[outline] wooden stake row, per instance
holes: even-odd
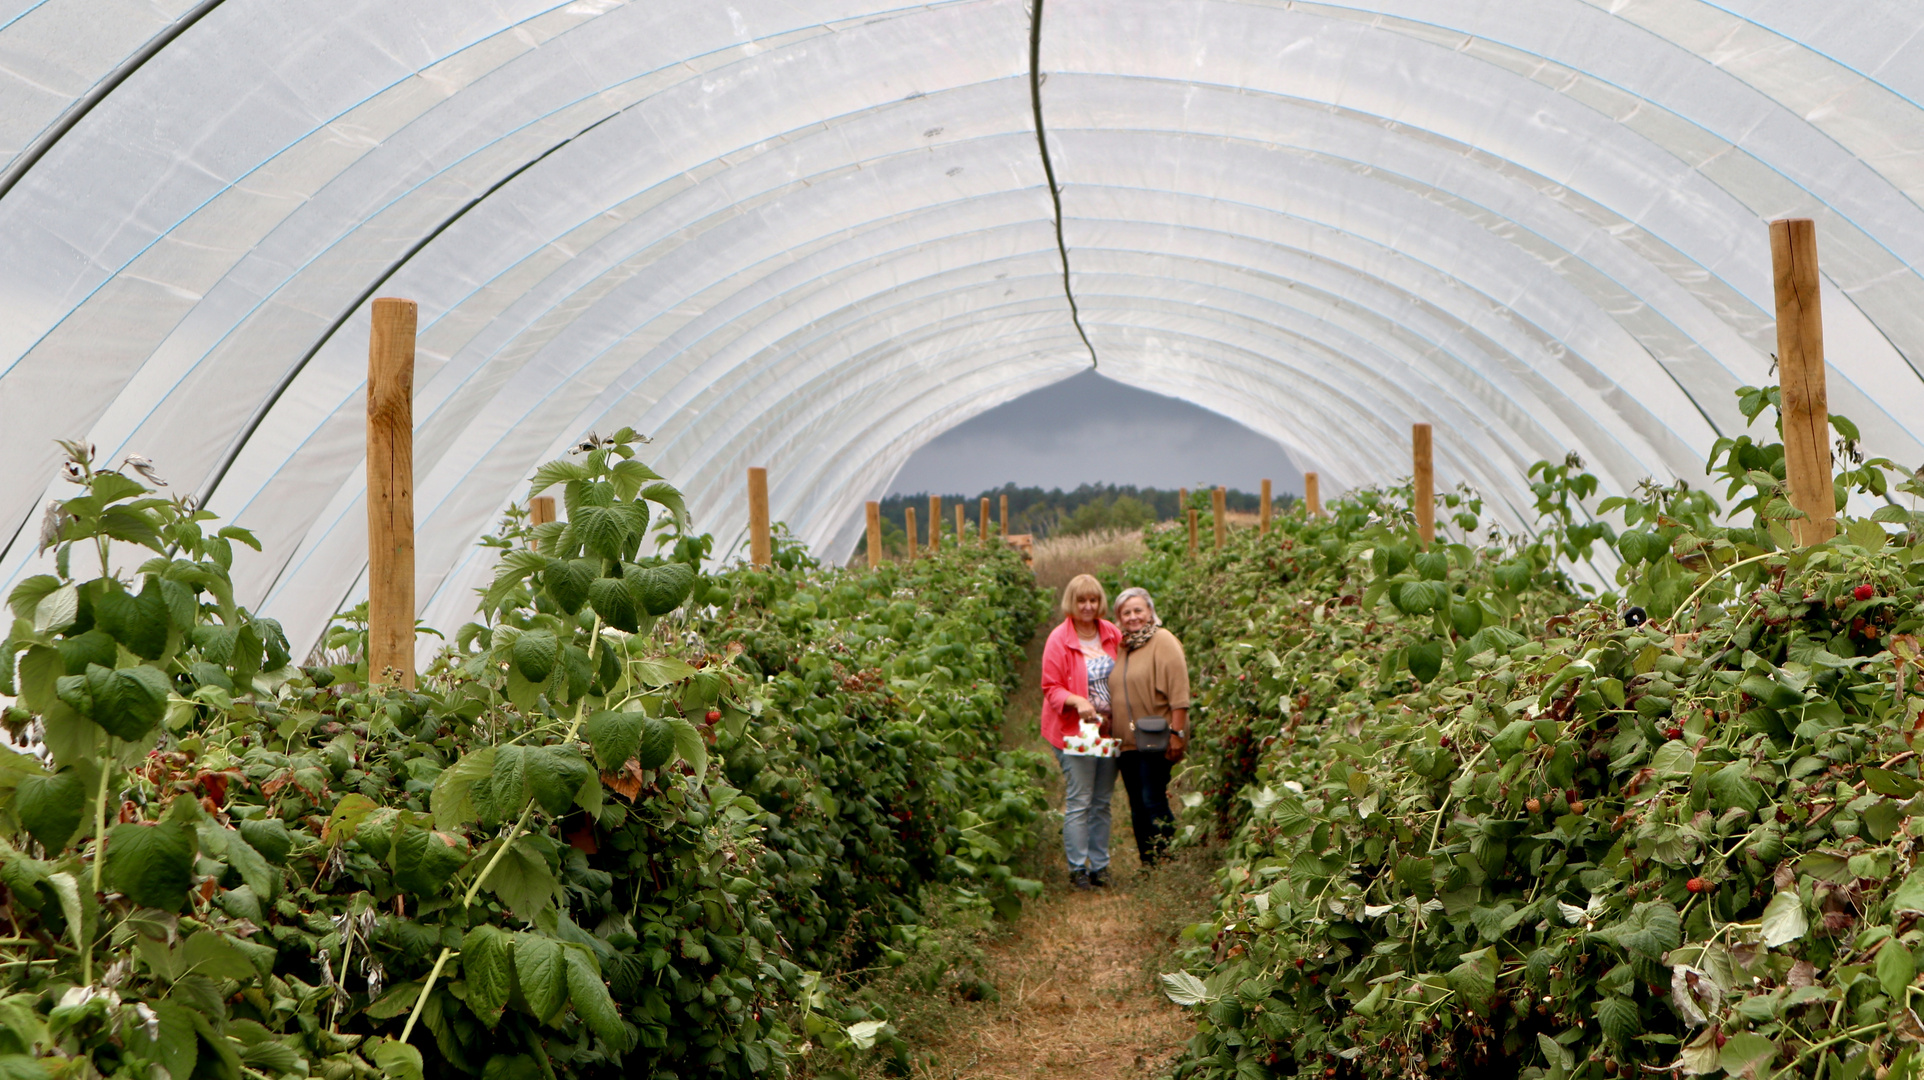
[[[412,404],[417,305],[409,300],[381,296],[371,306],[367,407],[369,679],[413,688],[415,603],[412,434]],[[1782,219],[1769,224],[1777,316],[1780,407],[1792,504],[1806,516],[1790,524],[1801,545],[1820,544],[1837,534],[1821,306],[1821,286],[1814,223],[1809,219]],[[1412,425],[1413,502],[1420,542],[1428,547],[1435,537],[1434,446],[1430,423]],[[749,468],[750,563],[765,567],[773,561],[766,468]],[[880,504],[871,500],[866,506],[869,566],[878,566],[882,560]],[[1226,542],[1226,491],[1219,486],[1212,491],[1215,542],[1219,550]],[[1304,472],[1304,504],[1309,516],[1323,516],[1318,472]],[[1198,551],[1198,511],[1188,507],[1188,489],[1179,490],[1179,505],[1187,515],[1189,553]],[[940,547],[941,496],[930,496],[928,551]],[[555,519],[553,498],[539,496],[530,502],[530,524],[539,525]],[[1272,518],[1272,484],[1263,481],[1259,526],[1266,535]],[[909,558],[916,556],[918,527],[914,508],[905,511]],[[989,500],[980,499],[979,538],[988,540]],[[1000,533],[1009,536],[1009,497],[1000,496]],[[966,537],[963,507],[955,507],[957,543]]]

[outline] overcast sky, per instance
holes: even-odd
[[[1069,490],[1085,482],[1167,488],[1221,485],[1255,493],[1264,477],[1273,480],[1275,493],[1301,493],[1301,476],[1278,444],[1221,415],[1178,400],[1130,387],[1087,371],[990,410],[948,431],[915,453],[897,476],[889,493],[972,494],[1009,483]]]

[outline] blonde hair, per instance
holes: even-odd
[[[1076,601],[1086,596],[1097,597],[1099,610],[1107,608],[1106,592],[1100,582],[1093,576],[1085,573],[1076,575],[1066,584],[1061,601],[1061,614],[1066,617],[1074,617]]]

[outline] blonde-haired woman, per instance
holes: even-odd
[[[1065,779],[1064,846],[1072,886],[1081,889],[1107,885],[1111,826],[1110,800],[1117,774],[1120,742],[1104,732],[1110,708],[1109,677],[1122,636],[1120,628],[1100,616],[1106,605],[1105,591],[1095,578],[1085,573],[1070,580],[1061,598],[1062,623],[1050,634],[1043,651],[1040,680],[1045,699],[1040,722],[1042,737],[1053,746]]]

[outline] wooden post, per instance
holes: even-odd
[[[910,561],[915,560],[917,553],[917,535],[918,529],[916,511],[913,506],[905,508],[905,526],[907,537],[906,547],[907,557]]]
[[[1305,492],[1304,498],[1307,514],[1312,517],[1322,517],[1323,510],[1320,498],[1319,481],[1319,474],[1313,471],[1303,473]]]
[[[1819,544],[1837,535],[1820,296],[1820,282],[1814,223],[1811,219],[1786,219],[1770,222],[1777,319],[1778,361],[1786,470],[1793,505],[1808,516],[1788,523],[1801,545]]]
[[[965,515],[964,504],[959,501],[954,508],[957,547],[959,548],[964,544],[966,538],[965,525]]]
[[[555,499],[551,496],[536,496],[531,499],[528,507],[530,529],[555,520]],[[530,541],[530,550],[538,549],[538,541]]]
[[[1186,487],[1179,488],[1179,503],[1178,510],[1180,516],[1187,508],[1188,500],[1188,491]]]
[[[871,570],[876,569],[882,562],[883,554],[880,504],[876,501],[867,501],[866,507],[867,543],[868,564]]]
[[[1266,478],[1261,481],[1260,533],[1265,536],[1269,530],[1272,516],[1272,481]]]
[[[394,682],[407,689],[415,688],[415,579],[412,438],[412,406],[417,306],[412,300],[378,297],[372,304],[367,396],[366,455],[368,497],[369,677],[374,684]]]
[[[1412,430],[1413,466],[1414,483],[1413,490],[1413,503],[1420,545],[1426,548],[1434,541],[1434,497],[1432,427],[1427,423],[1415,423]]]
[[[980,541],[986,544],[989,538],[990,526],[990,500],[985,496],[980,499],[979,516]]]
[[[752,565],[759,567],[769,566],[772,562],[772,551],[766,469],[762,467],[749,467],[747,475],[749,505],[750,559]]]
[[[1001,535],[1006,540],[1009,536],[1009,500],[1007,494],[1001,494],[1000,499],[1000,527]]]
[[[1192,557],[1198,552],[1198,511],[1192,507],[1186,510],[1188,530],[1188,552]]]
[[[940,496],[931,495],[929,499],[929,525],[927,550],[932,554],[939,550],[942,521],[942,500]]]
[[[1216,550],[1220,551],[1225,547],[1227,529],[1226,514],[1226,490],[1218,485],[1212,491],[1212,514],[1214,521],[1214,542]]]

